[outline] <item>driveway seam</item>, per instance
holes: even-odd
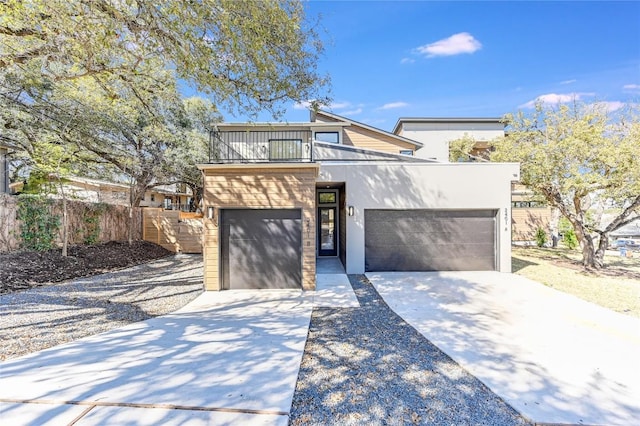
[[[92,405],[86,409],[79,415],[68,424],[67,426],[73,426],[97,406],[93,405]]]
[[[138,408],[161,409],[167,409],[191,411],[219,412],[230,413],[268,415],[278,415],[289,416],[288,412],[273,410],[245,409],[241,408],[210,407],[177,405],[173,404],[157,404],[135,403],[113,402],[88,401],[70,400],[56,400],[34,399],[20,399],[0,398],[0,403],[35,404],[66,405],[91,406],[91,408],[100,407],[117,407]],[[79,419],[75,419],[71,424],[75,423]],[[83,417],[85,413],[78,417]]]

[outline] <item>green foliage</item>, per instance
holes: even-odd
[[[521,163],[521,182],[559,211],[571,224],[583,247],[583,265],[592,268],[601,268],[608,234],[627,223],[640,209],[640,156],[637,151],[640,144],[640,112],[637,105],[628,105],[611,114],[604,103],[585,104],[577,101],[569,104],[549,105],[537,103],[533,111],[522,111],[504,116],[504,120],[507,125],[507,136],[493,144],[495,150],[491,157],[492,161],[512,161]],[[608,205],[621,206],[621,211],[609,223],[601,224],[597,212],[601,212]],[[599,249],[595,250],[595,242],[598,238]]]
[[[474,139],[466,135],[463,137],[449,142],[449,162],[465,162],[470,161],[470,155],[475,143]]]
[[[558,231],[560,234],[564,234],[570,231],[570,230],[573,231],[573,227],[571,223],[568,219],[564,217],[560,217],[558,223]]]
[[[29,250],[44,251],[51,249],[55,247],[55,241],[60,225],[60,218],[52,214],[52,200],[39,195],[22,194],[18,198],[18,203],[17,218],[21,221],[20,230],[20,235],[23,247]]]
[[[538,228],[535,235],[536,243],[538,247],[544,247],[547,242],[547,234],[543,228]]]
[[[278,115],[284,112],[283,104],[288,100],[303,101],[319,98],[318,92],[327,85],[327,78],[318,75],[317,64],[324,47],[314,29],[315,25],[306,18],[302,3],[297,0],[217,0],[213,1],[155,0],[112,1],[108,0],[6,0],[0,2],[0,42],[3,46],[0,56],[0,68],[19,75],[24,84],[45,89],[60,81],[101,80],[110,75],[123,85],[136,88],[134,77],[145,74],[145,62],[157,62],[159,68],[211,97],[219,105],[225,104],[233,112],[255,114],[266,110]],[[137,96],[147,97],[139,89]],[[104,86],[107,97],[110,88]]]
[[[83,242],[88,245],[95,244],[99,241],[100,231],[100,221],[101,217],[108,207],[108,205],[103,203],[99,203],[95,204],[86,204],[83,214],[83,219],[84,223],[83,230],[84,239]]]
[[[578,245],[578,240],[574,230],[572,228],[566,231],[565,231],[563,236],[563,240],[565,244],[570,250],[574,250]]]

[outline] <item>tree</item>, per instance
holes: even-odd
[[[507,136],[494,144],[495,150],[492,156],[492,161],[516,161],[521,163],[521,181],[559,211],[571,224],[582,247],[583,265],[587,268],[600,269],[603,265],[603,260],[609,233],[633,221],[640,213],[640,124],[637,111],[630,106],[611,115],[604,104],[584,104],[576,101],[569,105],[549,106],[538,103],[531,115],[521,112],[506,115]],[[601,224],[599,220],[593,220],[591,212],[597,207],[601,211],[604,205],[618,207],[617,214],[610,223]]]
[[[465,134],[463,137],[449,142],[449,162],[462,162],[477,161],[484,162],[489,161],[490,151],[488,148],[477,148],[477,142],[469,135]]]
[[[283,113],[283,101],[317,99],[328,82],[316,72],[317,60],[322,51],[322,45],[312,27],[306,20],[301,2],[294,0],[213,0],[195,1],[173,0],[139,0],[121,1],[99,0],[5,0],[0,3],[0,70],[19,77],[23,85],[45,82],[68,82],[105,76],[118,78],[123,83],[136,90],[136,82],[131,79],[141,75],[144,64],[150,59],[160,60],[163,69],[171,71],[176,79],[182,79],[211,98],[216,105],[235,112],[253,114],[266,110],[277,116]]]
[[[166,169],[164,173],[167,183],[185,183],[191,190],[193,203],[192,210],[197,209],[203,196],[203,188],[202,173],[195,165],[208,162],[209,134],[213,124],[222,120],[214,106],[205,99],[194,97],[183,100],[185,132],[184,143],[173,146],[166,154]]]

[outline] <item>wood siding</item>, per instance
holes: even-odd
[[[512,208],[512,241],[534,241],[536,232],[538,228],[542,228],[548,235],[550,231],[551,208],[547,207],[543,207],[539,208]]]
[[[390,135],[387,135],[356,126],[350,126],[350,127],[343,129],[343,144],[360,148],[369,149],[396,154],[400,154],[400,150],[415,150],[415,146],[409,143],[401,141]]]
[[[219,226],[220,209],[231,208],[265,208],[284,209],[301,208],[303,229],[302,236],[303,253],[302,260],[302,285],[305,290],[315,290],[315,275],[316,271],[315,254],[315,184],[318,167],[314,165],[306,168],[272,168],[261,166],[237,168],[204,168],[204,200],[205,212],[209,206],[215,206],[214,219],[204,219],[204,234],[203,239],[205,268],[204,273],[206,290],[221,290]]]

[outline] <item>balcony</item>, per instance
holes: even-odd
[[[252,130],[222,131],[217,130],[210,133],[209,156],[209,163],[249,163],[272,162],[313,162],[313,153],[312,132],[308,130],[272,130],[256,131]]]

